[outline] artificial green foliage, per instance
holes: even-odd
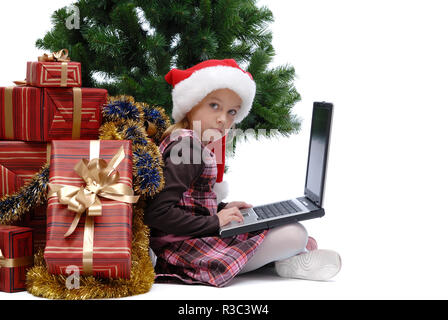
[[[106,88],[110,95],[124,94],[134,96],[137,101],[143,101],[151,105],[162,106],[168,115],[172,113],[171,88],[164,80],[164,75],[173,67],[184,69],[208,59],[220,59],[233,58],[245,69],[251,72],[257,84],[257,91],[251,114],[236,127],[242,130],[250,129],[266,129],[266,134],[270,135],[270,129],[278,129],[277,133],[286,136],[299,130],[301,121],[292,113],[292,108],[301,98],[294,86],[295,71],[292,66],[286,65],[273,68],[269,66],[275,54],[272,44],[272,34],[267,27],[274,19],[271,11],[266,7],[259,7],[254,0],[79,0],[73,3],[80,11],[80,28],[68,29],[66,23],[73,13],[65,7],[55,11],[52,17],[53,28],[43,38],[36,41],[36,47],[53,52],[65,48],[69,49],[71,60],[82,62],[82,79],[84,87],[99,87]]]

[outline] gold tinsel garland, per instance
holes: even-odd
[[[8,195],[0,197],[0,224],[8,225],[19,224],[26,214],[32,209],[42,204],[46,203],[46,187],[48,180],[49,165],[48,163],[43,166],[39,172],[35,174],[31,180],[27,184],[23,186],[16,192],[11,195]]]
[[[134,206],[133,221],[132,259],[131,274],[130,279],[102,279],[91,276],[79,276],[79,288],[69,289],[66,285],[66,277],[62,275],[55,275],[48,273],[46,268],[42,249],[35,254],[34,265],[27,273],[27,282],[28,292],[36,296],[52,299],[62,299],[77,300],[94,299],[117,298],[140,294],[148,292],[154,282],[155,274],[148,252],[149,244],[149,229],[143,222],[143,209],[139,208],[138,204]]]
[[[104,123],[100,129],[100,140],[145,139],[145,144],[133,143],[133,152],[139,154],[146,154],[150,155],[152,169],[160,174],[160,183],[155,186],[139,187],[141,180],[134,183],[137,193],[142,195],[141,200],[134,206],[132,231],[133,230],[131,261],[131,279],[103,279],[90,276],[79,276],[79,288],[69,289],[66,285],[67,277],[63,275],[57,275],[49,274],[46,268],[42,249],[35,253],[34,264],[27,272],[27,291],[36,296],[52,299],[68,299],[73,300],[117,298],[145,293],[149,291],[154,281],[155,275],[149,254],[149,228],[143,223],[143,213],[144,198],[157,193],[163,188],[164,184],[162,167],[163,161],[157,146],[154,142],[159,143],[158,139],[162,132],[171,124],[163,109],[156,107],[152,107],[160,116],[163,121],[155,123],[148,122],[144,116],[151,107],[143,103],[136,103],[132,97],[126,96],[109,97],[108,101],[121,100],[129,101],[136,105],[140,114],[137,120],[130,120],[114,119]],[[48,163],[35,177],[37,188],[32,203],[25,206],[27,212],[35,204],[41,204],[48,176],[43,175],[44,170],[48,170]],[[3,223],[10,223],[23,217],[25,211],[15,207],[10,214],[3,216]],[[134,156],[134,176],[139,177],[137,173],[137,161]],[[29,193],[29,184],[21,188],[20,192]],[[129,136],[126,132],[131,128],[133,133]],[[147,128],[145,133],[145,120]]]

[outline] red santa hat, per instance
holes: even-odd
[[[175,122],[178,122],[185,118],[186,114],[209,94],[214,91],[220,89],[229,89],[238,94],[242,101],[240,108],[235,117],[234,123],[239,123],[249,114],[256,92],[256,85],[251,74],[239,67],[235,60],[231,59],[226,59],[222,60],[210,60],[204,61],[186,70],[173,69],[165,76],[165,80],[173,86],[172,95],[173,105],[172,116]],[[217,155],[217,164],[218,174],[214,189],[218,199],[218,203],[227,196],[228,189],[228,185],[223,179],[225,163],[225,154],[226,136],[224,136],[212,151]]]

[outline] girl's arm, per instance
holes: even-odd
[[[198,207],[199,214],[194,215],[177,206],[183,194],[201,174],[205,166],[205,163],[196,164],[192,161],[188,164],[174,164],[169,157],[171,149],[179,142],[173,142],[165,151],[163,155],[165,165],[163,172],[164,172],[165,186],[163,190],[153,198],[147,201],[147,206],[145,212],[145,222],[150,228],[152,227],[170,234],[182,236],[190,236],[194,237],[203,236],[217,235],[219,230],[219,220],[217,215],[211,215],[208,209],[204,207]],[[193,154],[195,148],[201,148],[197,144],[191,143],[191,147],[190,154],[193,161]],[[225,206],[225,203],[220,203],[217,208]]]

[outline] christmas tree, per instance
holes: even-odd
[[[258,7],[255,0],[79,0],[71,6],[62,8],[54,12],[52,16],[53,29],[35,43],[38,48],[55,51],[65,48],[69,49],[71,59],[82,63],[83,87],[100,87],[108,89],[110,95],[126,94],[134,97],[136,101],[140,101],[165,108],[167,114],[171,114],[171,87],[164,81],[164,75],[173,67],[182,69],[190,67],[204,60],[233,58],[253,75],[257,85],[257,94],[250,114],[237,128],[242,130],[253,129],[257,138],[259,129],[266,129],[267,136],[280,134],[286,136],[299,131],[300,121],[291,111],[295,103],[300,100],[300,96],[294,86],[295,69],[289,65],[272,68],[268,68],[275,54],[272,44],[272,34],[267,27],[273,20],[272,12],[267,7]]]

